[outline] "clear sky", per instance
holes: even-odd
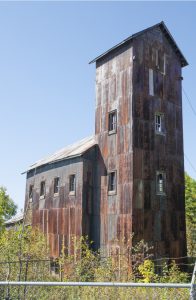
[[[0,107],[1,117],[0,136],[1,140],[0,153],[0,185],[7,187],[8,192],[19,207],[23,207],[25,191],[25,175],[20,175],[31,164],[37,160],[69,144],[94,133],[95,77],[95,65],[88,65],[89,61],[106,50],[137,31],[142,30],[163,20],[166,24],[189,63],[189,66],[183,69],[183,86],[196,112],[196,36],[195,32],[196,24],[196,2],[81,2],[0,2]],[[192,177],[196,178],[196,114],[191,109],[187,99],[183,96],[184,140],[184,150],[192,165],[185,159],[186,170]]]

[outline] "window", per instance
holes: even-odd
[[[75,174],[71,175],[70,174],[69,181],[69,190],[70,194],[74,194],[75,196],[76,188],[76,178]]]
[[[45,196],[45,181],[42,181],[40,184],[40,198],[44,198]]]
[[[108,130],[110,134],[115,133],[116,133],[117,129],[117,111],[115,110],[111,112],[109,112],[108,128]]]
[[[159,134],[164,134],[164,114],[160,113],[156,113],[155,116],[155,132]]]
[[[54,178],[54,194],[58,194],[59,192],[59,184],[60,180],[59,177],[55,177],[57,178]]]
[[[29,188],[29,200],[32,201],[33,197],[33,185],[30,185]]]
[[[154,81],[153,70],[151,69],[149,69],[149,95],[154,96]]]
[[[113,194],[114,193],[116,192],[116,176],[117,178],[116,173],[116,171],[112,171],[114,172],[110,172],[108,175],[108,192]]]
[[[157,195],[165,195],[165,186],[166,176],[164,172],[157,171],[156,176],[156,191]]]

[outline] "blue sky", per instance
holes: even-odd
[[[0,135],[1,139],[0,156],[0,185],[7,187],[8,192],[19,207],[23,207],[25,191],[25,176],[20,173],[26,170],[28,166],[37,160],[71,143],[94,133],[95,76],[95,66],[87,64],[90,60],[135,32],[164,20],[166,24],[189,63],[189,66],[183,69],[183,86],[196,111],[196,81],[196,36],[194,30],[196,26],[196,2],[79,2],[0,2],[0,106],[1,118]],[[185,159],[185,165],[187,172],[196,179],[196,145],[195,140],[196,116],[191,109],[187,99],[183,96],[184,140],[184,148],[186,155],[193,166]]]

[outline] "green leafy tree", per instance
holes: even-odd
[[[188,255],[193,257],[196,256],[196,180],[192,179],[186,172],[185,175],[185,194],[186,214],[186,223],[187,239]]]
[[[18,228],[13,228],[8,230],[4,230],[0,236],[0,279],[3,280],[7,279],[18,280],[25,280],[29,279],[46,278],[49,274],[49,251],[46,238],[42,232],[37,228],[19,226]]]
[[[16,205],[7,193],[6,188],[2,187],[0,187],[0,230],[1,230],[4,223],[7,220],[12,216],[16,214],[17,207]]]

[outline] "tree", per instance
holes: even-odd
[[[187,241],[188,255],[193,257],[196,256],[196,180],[192,179],[186,172],[185,174],[185,195],[186,215],[186,225],[187,237]]]
[[[1,229],[5,221],[9,219],[12,216],[16,214],[17,207],[16,205],[7,193],[7,192],[6,188],[2,187],[0,187],[0,229]]]

